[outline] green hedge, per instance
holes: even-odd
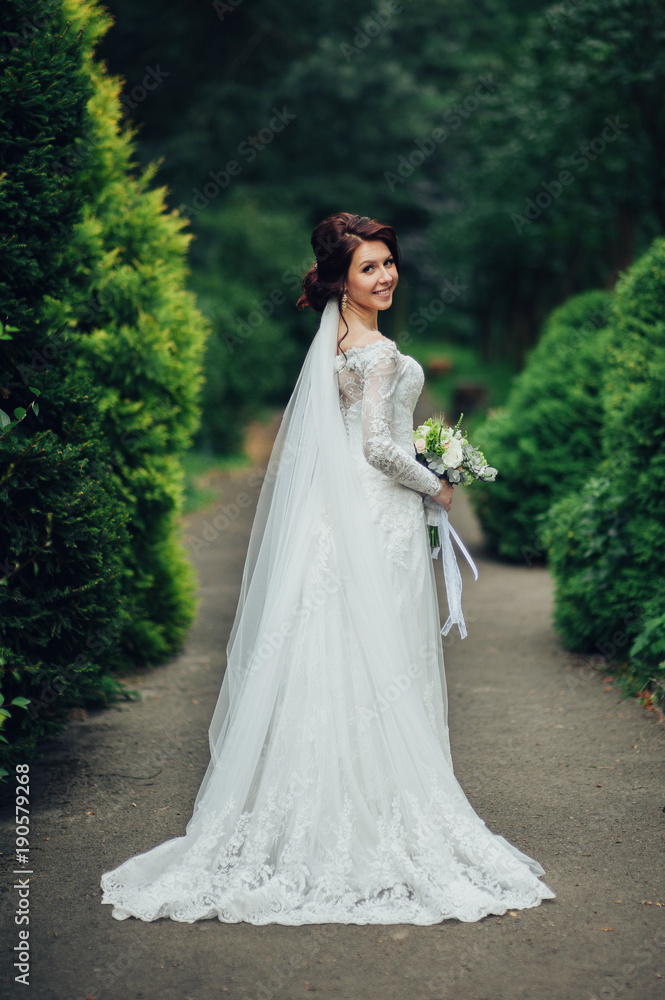
[[[128,542],[124,504],[98,420],[98,392],[89,378],[68,365],[68,338],[51,327],[45,302],[67,296],[70,278],[70,240],[83,214],[83,194],[73,174],[59,170],[60,159],[77,139],[88,135],[92,85],[83,67],[83,37],[67,26],[60,2],[40,5],[40,30],[31,30],[36,8],[28,1],[9,5],[3,16],[0,95],[5,111],[0,127],[0,211],[4,220],[0,243],[4,277],[0,285],[0,316],[7,325],[0,341],[1,432],[0,437],[0,554],[0,687],[2,702],[0,760],[10,765],[31,755],[40,734],[57,729],[64,708],[94,694],[112,694],[118,687],[110,678],[103,679],[97,648],[109,649],[129,616],[122,594],[122,553]]]
[[[151,187],[157,166],[136,173],[132,132],[120,125],[122,80],[110,77],[94,57],[93,48],[111,22],[93,3],[66,0],[67,17],[85,30],[85,68],[94,86],[88,109],[92,132],[73,154],[72,168],[85,201],[83,218],[74,231],[69,247],[72,273],[68,296],[50,303],[49,317],[55,327],[66,326],[77,335],[77,365],[98,386],[100,419],[127,509],[130,543],[125,553],[123,591],[133,609],[132,620],[123,632],[122,646],[130,661],[155,663],[179,649],[195,610],[193,573],[177,537],[184,482],[181,460],[198,425],[203,353],[208,328],[186,286],[189,237],[184,231],[185,221],[165,207],[165,189]]]
[[[0,318],[6,329],[0,343],[0,424],[21,417],[0,432],[0,557],[0,722],[3,734],[0,757],[6,764],[33,755],[39,735],[58,730],[67,706],[108,698],[122,689],[110,672],[130,662],[154,662],[177,651],[194,614],[194,581],[177,534],[183,484],[181,458],[197,426],[203,346],[207,327],[185,285],[188,238],[178,214],[165,211],[163,190],[150,188],[154,167],[134,176],[132,134],[119,126],[121,81],[111,79],[93,57],[93,47],[109,26],[108,16],[87,0],[59,0],[38,5],[18,0],[3,14],[0,95],[5,110],[0,123],[0,210],[3,216]]]
[[[539,517],[571,488],[580,486],[598,460],[603,412],[599,393],[608,342],[607,321],[611,313],[612,295],[601,291],[591,291],[572,298],[550,315],[537,346],[530,352],[525,367],[515,379],[505,406],[491,413],[473,439],[500,473],[493,484],[476,484],[470,496],[482,524],[487,543],[494,552],[507,559],[530,563],[544,557],[545,550],[539,531]]]
[[[603,461],[594,477],[578,492],[574,492],[553,507],[546,520],[546,537],[556,585],[555,622],[564,642],[571,648],[635,661],[634,672],[640,684],[663,677],[663,648],[662,633],[665,595],[662,582],[665,577],[665,345],[665,241],[660,237],[618,282],[603,394],[604,416],[602,434]]]
[[[0,479],[0,506],[4,512],[0,535],[4,561],[0,585],[0,686],[6,707],[17,697],[30,701],[26,712],[12,708],[4,726],[0,759],[4,764],[22,761],[33,755],[38,736],[59,730],[65,708],[102,701],[121,692],[121,686],[106,673],[117,658],[117,640],[131,616],[122,590],[123,558],[128,542],[125,505],[101,434],[92,389],[65,375],[43,381],[39,429],[29,413],[21,427],[14,425],[0,441],[3,475]]]

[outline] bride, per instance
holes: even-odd
[[[377,315],[390,307],[401,264],[395,230],[368,218],[339,213],[318,224],[311,237],[316,260],[304,278],[300,305],[323,314],[282,420],[255,514],[236,615],[227,646],[227,667],[209,730],[211,756],[185,833],[132,858],[102,876],[103,903],[112,904],[114,918],[239,921],[295,925],[326,922],[431,925],[447,918],[474,922],[487,915],[534,906],[556,894],[540,880],[543,866],[487,827],[468,802],[454,774],[447,726],[447,700],[437,598],[424,509],[426,494],[449,510],[453,488],[414,459],[412,413],[423,386],[423,369],[377,330]]]

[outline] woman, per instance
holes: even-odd
[[[195,920],[214,917],[227,922],[300,924],[325,922],[431,924],[452,917],[465,921],[536,905],[555,894],[539,879],[541,865],[489,830],[472,809],[454,775],[448,735],[446,690],[435,583],[423,505],[426,494],[449,509],[453,489],[416,461],[412,440],[412,413],[423,384],[422,368],[377,331],[377,315],[390,307],[401,264],[394,229],[369,219],[339,212],[316,227],[311,240],[316,259],[304,279],[300,303],[323,314],[282,420],[253,523],[237,612],[227,648],[227,667],[209,731],[211,756],[186,833],[128,861],[102,876],[103,902],[113,904],[115,918]]]

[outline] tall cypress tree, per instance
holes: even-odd
[[[187,238],[180,217],[164,209],[164,190],[151,188],[154,166],[135,174],[131,131],[119,127],[121,81],[111,78],[94,57],[94,47],[110,24],[107,14],[89,0],[52,0],[36,8],[29,0],[12,0],[1,40],[0,207],[3,219],[0,303],[1,336],[0,419],[0,558],[0,688],[6,708],[0,710],[6,760],[31,753],[40,734],[58,727],[65,706],[118,689],[107,671],[130,661],[144,663],[162,659],[178,649],[194,613],[194,579],[177,536],[182,486],[181,457],[197,424],[205,323],[185,287]]]
[[[101,653],[109,647],[128,616],[121,597],[121,551],[127,544],[126,514],[112,468],[110,450],[100,430],[96,390],[89,377],[71,362],[76,349],[64,328],[50,321],[48,301],[68,296],[70,280],[70,242],[82,217],[83,197],[74,177],[56,168],[64,151],[87,134],[92,87],[83,67],[83,36],[66,23],[59,1],[42,4],[37,15],[30,0],[13,0],[3,12],[0,63],[0,174],[0,217],[0,318],[5,326],[0,346],[0,508],[0,687],[6,708],[1,715],[3,756],[10,761],[30,754],[40,733],[57,728],[64,707],[109,684],[100,680],[101,659],[91,648],[101,642]]]
[[[165,206],[166,189],[152,186],[157,165],[136,169],[133,130],[121,123],[123,80],[110,76],[95,56],[95,48],[111,24],[110,16],[91,0],[65,0],[63,10],[75,28],[84,30],[84,68],[93,86],[87,109],[90,128],[62,157],[59,169],[71,175],[84,198],[83,215],[68,246],[70,271],[68,294],[49,303],[51,323],[69,328],[77,339],[77,367],[97,386],[102,432],[111,449],[115,477],[128,511],[130,541],[124,557],[123,592],[132,605],[132,619],[123,634],[122,644],[126,656],[137,662],[156,662],[178,650],[194,614],[194,577],[177,536],[183,489],[182,457],[198,424],[203,352],[208,328],[190,292],[186,291],[188,234],[183,231],[187,222]]]

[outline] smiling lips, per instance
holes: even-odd
[[[388,296],[392,290],[392,286],[387,287],[389,288],[379,290],[373,293],[373,294],[383,296]]]

